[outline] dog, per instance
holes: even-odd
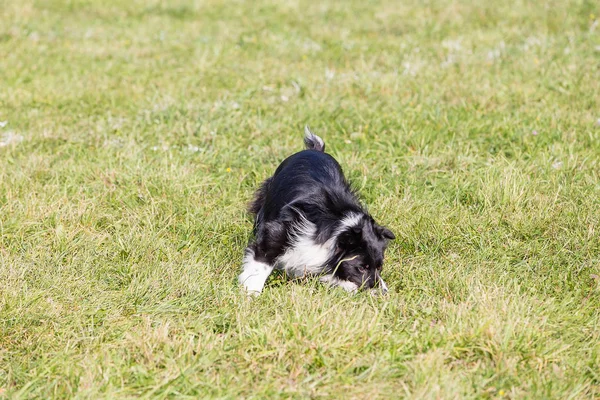
[[[385,250],[389,241],[395,239],[395,235],[388,228],[378,225],[358,200],[357,195],[346,179],[338,162],[330,155],[325,152],[325,143],[320,137],[312,133],[307,125],[304,140],[306,149],[290,156],[281,163],[273,175],[262,183],[248,209],[254,216],[253,238],[246,249],[239,281],[249,294],[261,294],[268,277],[274,269],[283,270],[288,277],[295,278],[318,276],[322,282],[354,292],[360,289],[372,289],[387,293],[387,286],[381,276]]]

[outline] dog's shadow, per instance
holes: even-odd
[[[276,269],[271,273],[265,284],[265,287],[276,288],[284,286],[287,286],[291,284],[307,286],[312,286],[315,288],[319,287],[323,287],[329,290],[338,290],[344,292],[338,287],[328,286],[319,281],[318,277],[313,276],[299,277],[289,277],[284,270]],[[385,294],[382,298],[386,298]]]
[[[275,288],[292,285],[313,286],[313,287],[324,286],[319,280],[318,277],[313,276],[297,277],[290,277],[284,270],[276,269],[271,273],[265,284],[265,288]]]
[[[316,287],[317,285],[324,285],[318,281],[318,277],[311,276],[301,277],[292,277],[288,276],[284,270],[278,269],[274,269],[267,279],[265,283],[264,288],[277,288],[285,286],[289,286],[290,284],[303,285],[311,285],[311,281]],[[235,278],[234,282],[237,284],[239,279]]]
[[[288,276],[284,270],[275,269],[271,274],[267,280],[265,286],[274,287],[280,287],[285,285],[289,285],[291,283],[298,283],[302,281],[302,278],[297,278],[295,279]]]

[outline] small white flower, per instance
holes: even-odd
[[[335,71],[330,69],[326,69],[325,74],[325,76],[327,80],[331,80],[333,79],[335,75]]]
[[[531,37],[528,37],[523,45],[523,51],[527,51],[532,48],[541,46],[542,44],[542,40],[534,36],[529,36]]]
[[[402,64],[404,69],[403,73],[408,75],[415,76],[416,76],[422,66],[422,64],[420,61],[412,62],[407,61]]]
[[[306,39],[302,44],[303,49],[306,50],[311,50],[317,52],[321,51],[322,48],[321,45],[316,42],[309,39]]]
[[[282,95],[281,96],[281,100],[284,102],[288,102],[289,100],[288,96]]]
[[[8,121],[0,121],[0,128],[4,128],[8,123]]]
[[[24,139],[22,135],[15,134],[13,131],[7,131],[0,139],[0,147],[4,147],[9,145],[12,144],[16,144],[22,142]]]
[[[459,40],[451,40],[447,39],[442,42],[442,47],[451,51],[457,52],[461,50],[462,48],[461,41]]]
[[[563,166],[563,162],[561,161],[557,161],[552,164],[552,168],[557,170],[561,168]]]
[[[487,53],[487,58],[490,62],[491,61],[498,59],[500,56],[500,50],[496,49],[493,49]]]
[[[105,141],[104,145],[108,147],[115,148],[123,148],[125,143],[121,138],[115,138]]]
[[[239,103],[235,102],[234,101],[231,105],[232,108],[235,109],[239,109],[240,107]]]

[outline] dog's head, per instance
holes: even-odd
[[[341,280],[350,282],[360,289],[380,288],[383,292],[387,292],[387,287],[380,274],[382,269],[385,250],[389,241],[395,239],[395,235],[388,229],[379,225],[369,215],[365,214],[346,219],[337,238],[334,275]]]

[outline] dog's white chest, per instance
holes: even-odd
[[[313,239],[316,229],[312,223],[307,223],[298,228],[291,245],[284,254],[277,259],[277,267],[285,271],[291,277],[296,278],[311,275],[317,275],[321,273],[324,267],[331,256],[333,239],[323,244],[316,244]]]

